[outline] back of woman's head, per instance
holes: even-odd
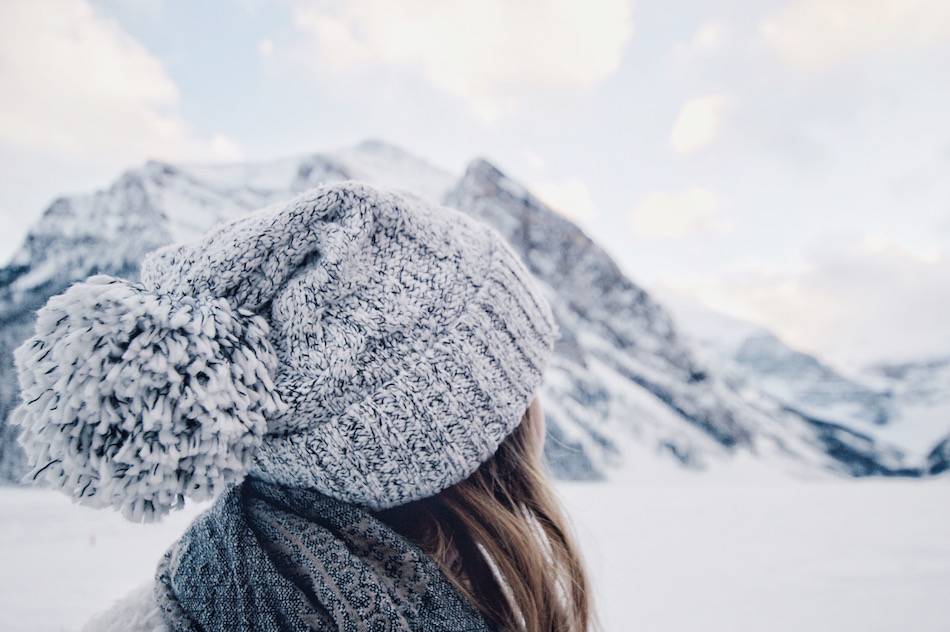
[[[383,512],[379,516],[417,544],[438,561],[449,578],[494,626],[501,630],[584,632],[589,628],[591,616],[589,588],[581,559],[540,460],[544,431],[540,408],[535,403],[528,408],[520,425],[501,444],[497,452],[470,477],[432,497]]]
[[[241,479],[303,492],[315,492],[351,508],[385,511],[392,524],[440,563],[446,575],[497,629],[583,631],[588,621],[587,591],[581,566],[539,465],[543,421],[536,406],[523,417],[524,408],[540,387],[560,330],[542,287],[500,232],[461,212],[408,195],[351,181],[324,186],[214,229],[199,240],[167,246],[149,254],[141,264],[139,282],[97,274],[54,297],[37,314],[35,332],[15,353],[22,402],[13,415],[36,480],[44,480],[92,506],[113,506],[135,521],[156,520],[191,499],[219,496],[220,522],[242,519],[243,505],[231,501]],[[328,600],[340,599],[336,584],[317,573]],[[231,577],[226,566],[196,558],[189,561]],[[396,612],[414,611],[412,600],[394,595]],[[261,599],[258,608],[284,610],[287,604]],[[363,563],[356,551],[348,550],[354,568]],[[310,521],[309,505],[292,509]],[[399,547],[387,535],[379,546]],[[321,612],[317,597],[307,616]],[[342,596],[359,602],[363,592]]]

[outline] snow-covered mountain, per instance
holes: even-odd
[[[682,466],[694,470],[722,468],[738,462],[752,462],[765,468],[806,474],[915,475],[939,470],[940,463],[911,462],[900,449],[844,420],[819,416],[821,394],[812,403],[819,408],[795,407],[772,393],[767,380],[781,380],[782,367],[771,367],[761,357],[772,354],[765,341],[746,350],[747,366],[758,367],[762,380],[746,379],[679,334],[668,311],[621,271],[613,260],[583,232],[485,160],[476,160],[458,177],[382,142],[367,142],[351,148],[265,163],[230,165],[179,165],[151,162],[123,174],[105,191],[54,200],[0,276],[0,476],[11,480],[23,467],[11,430],[2,423],[17,397],[11,351],[30,332],[34,310],[74,281],[98,272],[134,277],[143,253],[171,241],[194,238],[211,226],[322,183],[353,179],[402,188],[461,209],[497,227],[511,242],[546,289],[563,333],[542,393],[550,427],[546,453],[554,472],[563,478],[590,479]],[[859,411],[879,404],[874,398],[864,401],[856,389],[850,406]]]
[[[896,403],[897,415],[886,438],[900,445],[913,446],[918,449],[929,449],[927,456],[927,467],[932,474],[950,470],[950,357],[940,357],[922,361],[878,364],[867,368],[863,376],[885,390]]]
[[[937,473],[950,468],[947,455],[950,450],[950,357],[908,363],[875,365],[859,371],[849,371],[833,367],[813,355],[792,348],[767,329],[714,311],[678,294],[663,291],[663,304],[670,308],[684,336],[700,356],[715,364],[735,380],[751,384],[787,407],[813,419],[839,424],[900,449],[907,463],[918,463],[926,472]]]

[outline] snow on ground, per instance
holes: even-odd
[[[806,482],[759,485],[692,482],[677,485],[561,486],[595,577],[595,591],[606,631],[841,631],[947,632],[950,628],[950,488],[946,480],[927,482],[875,480]]]
[[[838,481],[739,483],[695,478],[675,482],[562,484],[559,488],[573,517],[587,560],[593,571],[597,605],[606,632],[693,631],[946,631],[950,630],[950,486],[947,481]],[[88,617],[149,578],[160,555],[199,509],[193,506],[157,525],[132,525],[114,513],[75,506],[63,495],[49,491],[0,488],[0,631],[77,630]]]

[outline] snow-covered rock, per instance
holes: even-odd
[[[684,334],[700,355],[720,367],[720,371],[757,388],[785,406],[817,422],[843,427],[851,433],[885,445],[891,445],[900,452],[905,468],[916,468],[933,473],[947,465],[941,458],[941,444],[950,432],[950,357],[914,362],[879,364],[857,371],[835,368],[814,355],[792,348],[767,329],[714,311],[680,295],[666,291],[661,295]]]
[[[891,423],[879,433],[884,439],[906,447],[916,453],[927,451],[927,466],[931,473],[939,473],[950,469],[950,357],[940,357],[913,362],[881,363],[867,368],[863,375],[888,393],[894,403],[894,412]]]

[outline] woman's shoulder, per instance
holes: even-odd
[[[164,623],[154,595],[154,584],[150,582],[129,593],[116,602],[107,610],[95,616],[82,628],[82,632],[170,632]]]

